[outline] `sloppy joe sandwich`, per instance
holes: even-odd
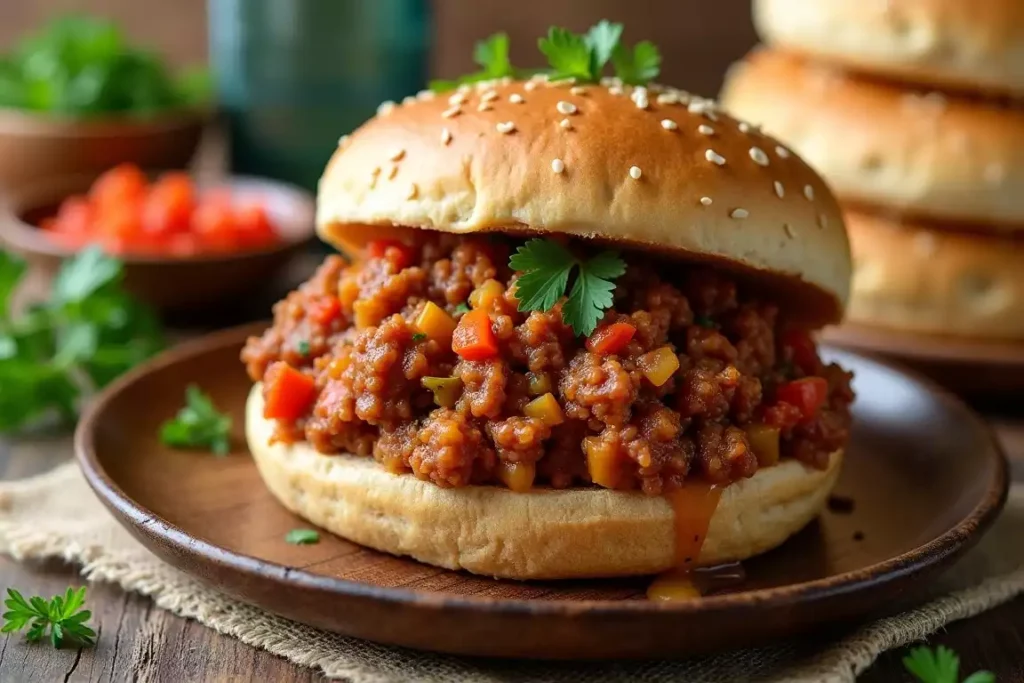
[[[924,91],[909,91],[890,84],[867,80],[834,68],[775,51],[758,49],[731,69],[722,93],[722,104],[729,112],[755,122],[788,143],[825,177],[844,202],[894,209],[906,215],[972,223],[1007,233],[1024,228],[1024,110],[1006,104]]]
[[[857,2],[846,0],[754,0],[754,20],[760,36],[770,45],[832,61],[849,68],[943,88],[957,88],[1018,96],[1024,93],[1024,4],[1017,0],[877,0]]]
[[[376,116],[341,141],[319,183],[318,234],[352,258],[329,256],[310,280],[275,306],[273,325],[241,354],[253,382],[245,425],[251,450],[266,485],[287,508],[346,539],[442,567],[517,579],[637,575],[745,559],[780,544],[818,515],[838,475],[850,426],[851,374],[820,357],[811,332],[843,317],[852,268],[843,218],[829,189],[807,165],[780,143],[724,113],[712,101],[650,82],[658,71],[645,43],[631,51],[617,42],[622,28],[603,23],[584,38],[555,30],[540,44],[554,71],[524,78],[506,62],[464,82],[381,107]],[[574,67],[556,51],[567,42],[590,55]],[[617,77],[601,77],[610,59]]]

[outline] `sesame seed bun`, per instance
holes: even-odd
[[[1004,237],[937,230],[924,225],[850,211],[847,220],[853,245],[855,266],[852,297],[848,317],[851,321],[901,330],[986,338],[1024,340],[1024,242]]]
[[[322,528],[361,545],[449,569],[511,579],[556,579],[653,574],[676,567],[674,513],[664,497],[596,488],[515,492],[501,487],[481,486],[445,489],[407,474],[391,474],[370,457],[319,454],[306,442],[289,445],[268,443],[274,426],[262,416],[263,404],[260,384],[248,395],[246,427],[249,446],[265,484],[285,507]],[[724,488],[695,566],[707,566],[745,559],[776,547],[820,514],[839,474],[842,452],[836,452],[826,470],[816,470],[790,459]]]
[[[893,208],[909,215],[989,225],[992,230],[1010,231],[1024,229],[1024,110],[992,103],[928,94],[911,93],[895,86],[861,79],[775,51],[758,50],[731,70],[723,90],[723,103],[730,111],[759,123],[792,146],[827,179],[842,200]]]
[[[755,0],[753,4],[754,21],[760,35],[767,44],[837,62],[847,67],[929,85],[1020,96],[1024,94],[1024,4],[1019,0]]]
[[[385,106],[377,116],[342,141],[319,182],[318,229],[322,238],[345,250],[356,249],[370,237],[383,235],[393,225],[465,234],[489,231],[565,234],[616,242],[685,259],[709,261],[750,275],[782,301],[800,301],[790,310],[816,324],[840,319],[849,291],[849,248],[839,209],[827,186],[809,167],[774,140],[718,111],[713,103],[674,89],[624,87],[616,84],[572,86],[536,80],[485,84],[436,96],[426,93],[403,104]]]

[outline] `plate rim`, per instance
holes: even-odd
[[[913,361],[962,366],[1024,368],[1024,341],[1017,342],[1011,339],[981,339],[908,330],[901,330],[860,322],[846,321],[839,325],[828,327],[820,333],[821,340],[825,345],[868,354],[887,354],[894,357]],[[972,355],[982,349],[995,353],[990,356]],[[927,379],[909,372],[916,379]]]
[[[793,584],[703,597],[697,601],[659,602],[640,600],[575,600],[503,598],[457,595],[381,586],[317,574],[228,549],[196,537],[152,512],[126,494],[100,465],[93,438],[99,417],[118,394],[147,375],[187,359],[243,342],[247,336],[264,330],[268,323],[263,321],[228,328],[173,346],[118,378],[100,393],[85,410],[73,435],[75,458],[91,489],[125,529],[136,536],[141,534],[174,549],[181,556],[196,556],[245,574],[358,599],[370,599],[396,605],[460,611],[471,614],[499,612],[535,616],[569,616],[585,612],[593,616],[610,617],[652,613],[693,617],[704,613],[795,606],[805,607],[943,567],[970,549],[990,527],[1002,510],[1009,492],[1009,468],[1006,456],[991,427],[959,398],[922,375],[893,362],[835,344],[826,344],[863,362],[897,372],[953,405],[984,434],[995,462],[994,477],[978,504],[951,528],[929,542],[885,560],[837,575]],[[176,567],[193,577],[197,572]]]

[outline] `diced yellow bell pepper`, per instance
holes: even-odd
[[[646,378],[655,386],[660,387],[669,380],[680,366],[679,360],[674,350],[669,346],[663,346],[641,356],[637,362],[639,367]]]
[[[460,397],[463,386],[461,378],[455,377],[422,377],[421,382],[422,386],[433,393],[435,403],[441,407],[451,408],[455,406]]]
[[[585,437],[584,442],[584,450],[586,455],[588,469],[593,483],[609,488],[614,488],[618,485],[620,477],[619,455],[615,447],[597,437]]]
[[[469,304],[471,308],[489,310],[493,308],[493,304],[504,295],[505,289],[497,280],[489,279],[473,290],[469,297]]]
[[[780,455],[780,428],[760,423],[746,425],[745,430],[751,449],[757,458],[760,467],[766,467],[774,465],[778,462]]]
[[[564,423],[564,416],[561,408],[557,400],[553,394],[549,392],[529,402],[523,409],[525,415],[539,420],[549,427]]]
[[[550,392],[552,388],[551,378],[548,372],[543,372],[539,373],[529,373],[528,390],[530,395],[537,396]]]
[[[516,492],[527,492],[532,488],[536,472],[535,464],[531,463],[516,463],[502,462],[499,473],[502,480],[508,488]]]
[[[445,345],[449,344],[457,324],[455,320],[443,309],[432,302],[428,302],[422,311],[417,317],[414,324],[417,329],[431,339]]]

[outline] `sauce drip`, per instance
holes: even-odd
[[[703,572],[695,569],[712,518],[722,495],[723,488],[701,483],[687,483],[682,487],[667,494],[666,499],[673,509],[675,536],[675,568],[656,578],[647,589],[648,599],[661,601],[690,599],[700,597],[706,589],[708,582],[699,578]]]

